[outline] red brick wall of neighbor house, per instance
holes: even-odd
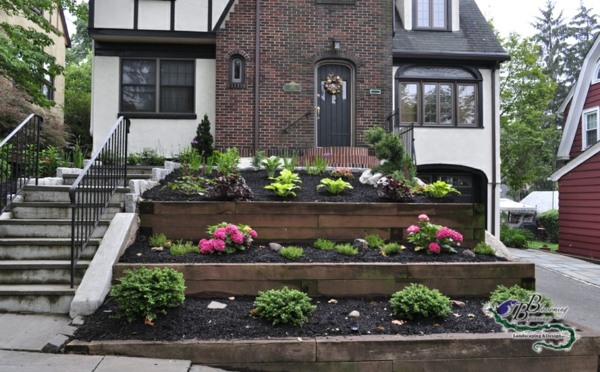
[[[597,83],[590,86],[584,105],[584,110],[593,107],[600,106],[600,83]],[[579,155],[582,151],[582,130],[581,119],[580,117],[577,131],[570,152],[570,158],[572,159]],[[570,108],[570,103],[565,111],[565,118]]]
[[[559,181],[559,204],[560,208],[559,231],[559,252],[590,257],[600,258],[600,182],[600,154],[597,154],[581,165],[562,177]]]
[[[313,147],[315,143],[314,115],[315,111],[315,65],[323,59],[340,59],[353,63],[355,70],[355,123],[356,145],[364,144],[363,134],[366,129],[376,124],[383,124],[392,107],[392,26],[391,5],[389,0],[362,0],[353,5],[316,4],[314,0],[295,1],[263,0],[261,4],[261,20],[260,125],[259,148],[278,147]],[[239,1],[223,29],[217,32],[217,66],[216,131],[215,140],[216,146],[251,147],[254,142],[254,21],[255,1]],[[237,51],[247,57],[246,87],[242,89],[228,89],[228,57]],[[292,81],[301,85],[301,92],[284,92],[283,85]],[[341,52],[335,53],[331,48],[333,36],[341,41]],[[308,112],[310,116],[303,118],[285,134],[282,130]],[[370,88],[382,89],[382,95],[368,95]]]

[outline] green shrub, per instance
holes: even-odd
[[[170,242],[164,233],[156,233],[149,237],[149,243],[151,247],[165,247],[171,244],[170,243]]]
[[[310,315],[317,307],[312,305],[310,297],[301,291],[285,288],[277,290],[260,291],[254,303],[254,307],[252,314],[260,317],[270,322],[274,325],[281,324],[288,324],[298,327],[307,322]]]
[[[443,198],[450,193],[460,194],[460,192],[449,184],[443,181],[439,180],[422,188],[422,192],[428,196],[434,199],[439,199]]]
[[[185,300],[185,286],[183,274],[171,268],[157,268],[151,269],[143,267],[133,270],[126,270],[123,277],[118,279],[119,284],[113,285],[110,293],[119,306],[121,314],[129,322],[142,318],[149,322],[153,321],[160,314],[166,314],[168,309],[179,305]]]
[[[314,248],[315,248],[323,250],[328,251],[335,249],[336,243],[330,240],[319,238],[313,244]]]
[[[393,312],[394,318],[411,320],[420,318],[439,317],[444,317],[451,313],[451,306],[450,299],[442,294],[438,289],[430,289],[424,285],[411,283],[410,285],[392,295],[390,302]]]
[[[207,114],[205,114],[202,120],[198,125],[196,131],[196,135],[192,141],[192,147],[194,147],[201,156],[205,159],[212,155],[213,149],[213,137],[210,131],[211,124]]]
[[[226,175],[226,176],[238,173],[239,163],[240,165],[241,159],[237,147],[231,147],[224,152],[214,151],[211,156],[213,160],[218,172],[222,175]]]
[[[369,234],[364,237],[364,240],[368,243],[369,247],[375,248],[382,247],[384,246],[385,242],[383,239],[381,239],[379,235],[375,234]]]
[[[490,295],[489,301],[491,306],[497,306],[508,300],[516,300],[520,302],[525,303],[529,301],[531,295],[537,293],[536,291],[525,289],[517,285],[515,285],[509,288],[503,285],[498,285],[494,291]],[[552,307],[552,301],[544,294],[540,294],[542,297],[542,303],[548,308]]]
[[[373,169],[373,172],[380,172],[384,175],[390,175],[395,174],[395,178],[399,181],[411,182],[415,176],[416,170],[413,160],[409,154],[407,154],[402,143],[401,137],[394,134],[386,132],[382,127],[377,126],[369,129],[365,133],[365,141],[374,149],[376,157],[380,160],[387,160]]]
[[[129,154],[128,157],[128,165],[141,166],[164,165],[165,157],[161,155],[155,150],[151,148],[145,148],[141,150],[141,151]]]
[[[279,157],[275,156],[270,156],[270,157],[262,159],[261,163],[260,163],[265,169],[267,173],[267,177],[270,179],[275,177],[275,173],[277,169],[280,165],[281,164],[281,160]]]
[[[262,167],[262,163],[265,158],[266,158],[266,154],[264,150],[257,150],[251,160],[251,164],[255,169],[259,169]]]
[[[558,210],[552,209],[554,210],[549,210],[540,214],[536,218],[539,223],[545,230],[545,232],[549,241],[554,243],[558,243],[559,235],[558,224],[559,214]]]
[[[292,172],[294,171],[298,163],[298,157],[296,154],[292,154],[288,157],[284,157],[282,158],[283,164],[284,169],[286,169]]]
[[[199,248],[197,245],[192,244],[192,242],[188,241],[185,242],[179,241],[177,243],[173,244],[172,245],[169,250],[172,255],[184,255],[188,253],[195,253],[199,254],[200,253]]]
[[[404,246],[398,243],[394,242],[386,244],[384,244],[381,249],[382,253],[387,256],[398,253],[405,248]]]
[[[282,256],[290,260],[297,260],[301,257],[303,256],[304,251],[301,247],[293,246],[288,246],[283,248],[282,248],[279,253]]]
[[[527,248],[529,243],[527,242],[534,240],[535,238],[532,233],[528,230],[516,228],[512,228],[505,224],[501,224],[501,228],[500,239],[504,245],[508,247],[517,248]]]
[[[335,248],[339,254],[345,255],[352,256],[358,255],[358,248],[352,247],[352,245],[348,243],[344,243],[346,244],[339,244],[335,246]]]
[[[495,255],[496,251],[488,244],[484,242],[480,242],[474,247],[473,251],[474,253],[484,255]]]

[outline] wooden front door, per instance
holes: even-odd
[[[317,147],[336,146],[351,146],[352,138],[351,133],[352,127],[351,123],[352,119],[351,111],[352,91],[351,70],[348,66],[336,64],[328,64],[319,66],[317,76],[318,81],[317,90]],[[341,85],[338,92],[333,92],[337,90],[336,83],[341,81]],[[327,88],[328,79],[334,83],[329,83],[330,90]]]

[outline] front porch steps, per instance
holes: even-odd
[[[304,150],[304,155],[299,158],[299,165],[313,164],[316,157],[321,157],[327,160],[327,166],[332,167],[365,168],[371,168],[379,165],[379,161],[375,156],[369,155],[369,149],[365,147],[317,147]]]

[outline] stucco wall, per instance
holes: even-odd
[[[215,107],[215,61],[208,59],[197,59],[196,64],[196,92],[195,103],[197,118],[188,120],[144,119],[131,119],[131,125],[129,139],[129,153],[138,152],[145,148],[151,148],[168,157],[177,154],[181,148],[189,144],[194,137],[198,123],[202,120],[204,114],[208,114],[210,120],[214,125]],[[93,62],[92,115],[91,131],[93,138],[94,150],[100,146],[111,127],[116,122],[119,111],[119,71],[120,61],[118,57],[101,57],[95,56]]]

